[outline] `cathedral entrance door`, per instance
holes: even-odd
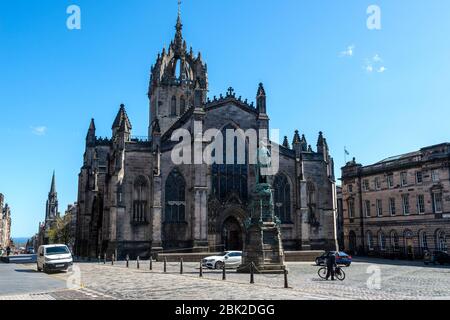
[[[225,250],[234,250],[241,251],[243,248],[243,232],[241,227],[237,219],[233,217],[228,217],[225,221],[223,225],[222,236],[222,240]]]

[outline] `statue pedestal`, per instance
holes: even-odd
[[[248,223],[246,238],[243,251],[242,264],[237,270],[238,273],[250,273],[250,266],[253,261],[254,267],[254,273],[284,273],[285,268],[284,259],[284,255],[279,224],[275,220],[271,190],[269,184],[263,184],[257,186],[253,201],[251,218]]]

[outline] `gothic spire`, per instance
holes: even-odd
[[[53,171],[53,173],[51,185],[50,194],[52,194],[56,193],[56,186],[55,175],[55,171]]]
[[[175,53],[180,54],[184,53],[183,52],[182,47],[183,49],[183,42],[182,29],[183,25],[181,19],[181,1],[179,0],[178,3],[178,13],[177,22],[175,27],[176,31],[175,39],[174,43],[175,47]]]
[[[288,140],[288,137],[286,136],[284,136],[284,140],[282,145],[284,145],[282,146],[289,149],[290,148]]]
[[[300,139],[299,132],[298,130],[295,130],[295,132],[293,140],[293,145],[298,144],[300,143]]]
[[[119,111],[115,119],[113,124],[112,129],[116,129],[128,131],[132,129],[132,127],[129,119],[126,112],[124,104],[121,104],[120,107]]]
[[[91,146],[95,145],[96,133],[96,129],[94,119],[91,119],[91,120],[87,134],[86,138],[86,142],[87,146]]]
[[[301,140],[300,142],[301,146],[301,150],[303,151],[307,151],[308,147],[308,144],[306,138],[304,134],[302,134]]]

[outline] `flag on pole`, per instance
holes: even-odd
[[[347,147],[344,147],[344,151],[346,155],[350,155],[350,154],[346,148]]]

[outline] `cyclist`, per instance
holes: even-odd
[[[329,252],[326,259],[326,263],[327,271],[326,280],[328,280],[331,275],[331,280],[334,281],[335,279],[335,268],[337,267],[336,262],[336,255],[331,252]]]

